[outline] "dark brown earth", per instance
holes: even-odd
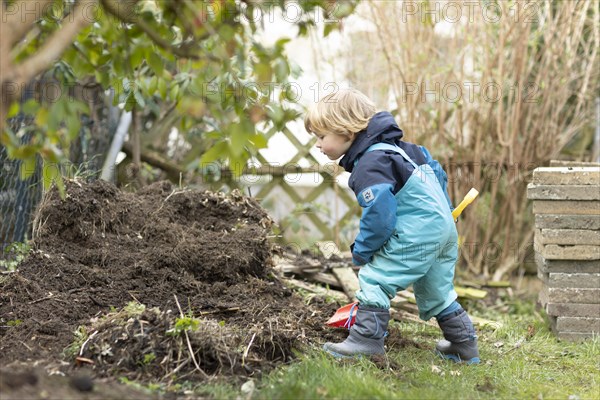
[[[180,189],[165,182],[156,183],[136,193],[126,193],[101,180],[91,183],[68,181],[64,201],[55,190],[44,199],[35,219],[33,249],[15,273],[0,275],[0,388],[3,398],[36,398],[27,391],[42,392],[44,384],[60,378],[70,379],[83,372],[101,384],[103,379],[118,378],[169,385],[182,380],[203,382],[221,378],[256,376],[294,357],[294,351],[305,346],[319,346],[324,341],[343,337],[344,333],[324,327],[324,322],[337,308],[317,298],[309,305],[273,275],[271,262],[272,249],[268,239],[272,222],[266,212],[252,199],[234,192],[229,195]],[[6,383],[19,380],[5,377],[11,373],[37,376],[35,384],[29,381],[13,387]],[[59,375],[49,377],[39,372],[43,368]],[[80,390],[70,380],[67,389]]]

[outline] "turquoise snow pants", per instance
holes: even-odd
[[[355,294],[361,305],[370,307],[389,308],[391,299],[396,295],[397,291],[404,290],[412,284],[421,319],[428,320],[449,306],[457,297],[453,284],[455,265],[458,254],[458,237],[454,221],[445,196],[433,171],[428,164],[418,166],[402,151],[402,156],[414,165],[415,170],[402,189],[396,194],[397,206],[395,231],[387,242],[375,254],[371,262],[364,265],[359,272],[360,290]]]

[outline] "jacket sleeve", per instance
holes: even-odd
[[[441,165],[438,161],[433,159],[431,155],[428,151],[424,146],[419,146],[424,155],[426,159],[427,164],[432,168],[441,186],[451,211],[455,210],[448,194],[447,187],[448,180],[446,172],[443,169]]]
[[[393,193],[393,185],[389,183],[380,183],[362,189],[357,195],[358,203],[363,209],[359,228],[359,232],[352,247],[352,251],[353,263],[357,265],[363,265],[371,261],[373,255],[390,237],[395,229],[396,221],[396,200]]]

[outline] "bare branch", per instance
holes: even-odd
[[[83,10],[97,3],[97,0],[87,0],[79,2],[73,12],[73,18],[66,21],[60,30],[54,32],[39,51],[20,65],[15,68],[15,72],[12,81],[16,83],[26,83],[34,77],[48,68],[55,60],[59,58],[66,48],[70,46],[74,39],[83,28],[93,22],[86,15]]]
[[[187,48],[175,46],[169,41],[158,34],[155,29],[154,29],[141,18],[137,18],[130,13],[126,13],[112,0],[101,0],[103,6],[106,11],[123,22],[135,24],[143,31],[144,31],[149,38],[160,47],[171,52],[175,55],[185,58],[194,59],[199,59],[199,56],[188,50]]]
[[[11,60],[9,56],[11,49],[11,38],[10,31],[8,23],[0,23],[0,84],[4,83],[4,76],[7,74],[11,64]],[[0,20],[4,21],[6,17],[6,13],[4,5],[0,5]],[[2,100],[4,100],[4,87],[2,87]]]
[[[27,59],[21,65],[14,65],[11,56],[11,51],[15,40],[19,40],[30,31],[33,24],[42,15],[51,11],[51,0],[37,1],[21,1],[12,5],[21,8],[0,7],[3,19],[6,23],[1,24],[2,32],[0,39],[0,81],[1,89],[0,118],[0,132],[4,129],[8,106],[13,100],[19,98],[24,87],[34,77],[51,66],[53,62],[61,56],[64,51],[73,41],[82,28],[91,23],[90,18],[86,18],[85,10],[96,5],[98,0],[82,0],[77,3],[70,19],[65,20],[63,26],[52,34],[39,51]],[[29,16],[34,17],[29,22]]]
[[[53,0],[23,0],[15,2],[11,5],[6,7],[6,11],[2,6],[2,24],[4,28],[2,34],[9,37],[8,41],[11,46],[23,39],[23,38],[32,27],[34,23],[52,10],[52,6]]]

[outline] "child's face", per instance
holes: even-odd
[[[323,135],[319,134],[316,134],[317,140],[316,147],[331,160],[336,160],[343,156],[348,150],[352,144],[352,140],[345,136],[334,134],[327,134]]]

